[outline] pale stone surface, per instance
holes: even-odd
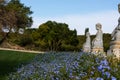
[[[92,52],[97,52],[95,53],[99,52],[103,52],[103,34],[102,29],[101,31],[102,25],[99,23],[97,23],[96,26],[97,34],[96,32],[96,37],[93,39],[92,44]]]
[[[107,55],[112,55],[112,54],[116,56],[117,58],[120,57],[120,41],[111,41],[110,45],[110,49],[107,51]]]
[[[115,41],[115,40],[120,41],[120,23],[119,21],[118,25],[114,30],[111,35],[112,36],[112,40]],[[120,19],[120,18],[119,17],[119,19]]]
[[[120,30],[116,30],[115,39],[116,41],[120,41]]]
[[[120,49],[113,49],[113,53],[116,57],[120,57]]]
[[[83,45],[83,51],[86,52],[91,52],[91,44],[90,33],[88,31],[86,34],[86,41]]]
[[[104,52],[103,49],[104,48],[92,48],[92,53],[95,53]]]

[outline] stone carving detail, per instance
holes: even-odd
[[[119,41],[120,39],[120,19],[119,17],[118,24],[118,25],[114,30],[111,35],[112,36],[112,40],[115,41],[115,40]]]
[[[86,52],[91,52],[91,44],[90,33],[88,32],[86,32],[86,41],[83,45],[83,51]]]
[[[97,23],[96,26],[97,34],[96,32],[96,37],[93,39],[92,44],[92,52],[97,52],[95,53],[99,52],[103,52],[103,34],[102,29],[101,31],[102,25],[99,23]]]

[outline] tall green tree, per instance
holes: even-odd
[[[39,26],[39,29],[33,33],[33,38],[35,42],[35,44],[36,44],[41,47],[48,50],[55,51],[62,50],[63,48],[61,47],[64,47],[66,45],[76,46],[78,43],[77,37],[77,33],[76,30],[71,30],[69,29],[67,24],[63,23],[58,23],[54,21],[49,21]]]
[[[20,0],[11,0],[9,1],[1,2],[0,12],[0,16],[3,16],[1,17],[0,18],[0,30],[2,35],[1,35],[2,37],[0,41],[0,44],[3,43],[11,32],[16,32],[16,33],[24,30],[20,30],[22,29],[26,29],[26,28],[31,26],[33,21],[32,22],[32,17],[30,15],[32,14],[32,10],[31,12],[30,7],[28,7],[21,3]]]

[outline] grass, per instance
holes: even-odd
[[[0,80],[4,80],[7,75],[12,72],[15,72],[17,68],[21,66],[20,64],[26,64],[30,62],[28,61],[30,61],[38,54],[30,53],[20,52],[14,51],[10,51],[0,50]]]

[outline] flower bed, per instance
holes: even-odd
[[[11,73],[8,78],[10,80],[17,80],[15,79],[22,80],[115,80],[120,79],[120,61],[114,58],[110,57],[106,57],[99,55],[95,56],[94,54],[88,53],[71,53],[67,52],[69,53],[49,53],[41,54],[35,57],[33,61],[29,64],[25,65],[21,68],[18,68],[17,72],[15,73]]]

